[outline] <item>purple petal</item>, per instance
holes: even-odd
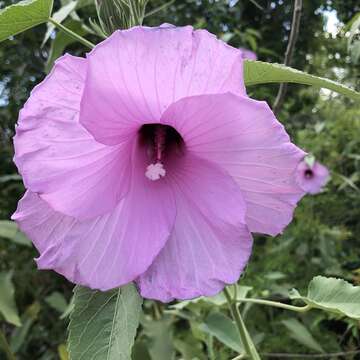
[[[223,289],[225,285],[236,282],[245,266],[251,253],[252,238],[245,224],[245,206],[241,193],[233,179],[215,165],[187,154],[176,161],[172,168],[167,170],[167,180],[172,184],[176,198],[177,214],[173,233],[164,248],[149,269],[139,278],[138,282],[142,296],[167,302],[175,298],[180,299],[188,299],[203,295],[209,296],[217,293]]]
[[[241,51],[227,45],[205,30],[193,30],[192,26],[180,27],[165,27],[157,28],[137,27],[123,31],[117,31],[93,50],[88,56],[89,66],[81,107],[80,121],[94,136],[97,140],[106,144],[117,144],[122,140],[124,130],[131,124],[158,123],[165,109],[173,102],[183,97],[199,94],[216,93],[229,91],[240,94],[246,94],[243,79],[243,63]]]
[[[90,220],[81,221],[55,211],[43,200],[38,195],[28,191],[19,203],[17,211],[13,216],[22,230],[34,243],[40,253],[37,263],[40,269],[52,269],[66,277],[70,281],[95,289],[106,290],[120,286],[133,280],[146,270],[163,247],[170,235],[175,219],[175,203],[171,189],[164,183],[150,181],[144,177],[145,157],[142,151],[136,151],[132,180],[129,192],[125,198],[109,213]]]
[[[68,215],[83,219],[100,215],[113,209],[128,191],[130,175],[129,170],[130,164],[131,142],[127,141],[113,147],[109,147],[95,141],[93,137],[84,129],[78,121],[80,103],[87,65],[87,60],[67,55],[58,60],[51,74],[39,85],[33,90],[29,99],[21,111],[14,141],[15,149],[15,161],[23,177],[26,188],[41,195],[54,209]]]
[[[216,163],[225,170],[235,179],[241,190],[247,205],[246,223],[249,227],[250,231],[275,235],[281,232],[291,220],[296,203],[305,194],[295,182],[295,171],[299,162],[304,156],[304,152],[292,144],[284,128],[276,119],[266,103],[250,99],[250,98],[227,93],[223,94],[196,96],[183,99],[170,106],[163,116],[161,121],[176,128],[183,137],[188,151],[200,157]]]

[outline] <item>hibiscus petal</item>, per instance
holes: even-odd
[[[98,143],[82,126],[78,121],[79,111],[87,64],[87,60],[67,55],[57,61],[52,73],[39,85],[34,89],[29,99],[21,111],[14,141],[15,147],[15,161],[23,177],[26,188],[38,193],[56,210],[68,215],[80,218],[90,218],[104,213],[114,208],[128,191],[129,185],[129,173],[131,146],[130,141],[111,147]]]
[[[172,184],[176,200],[177,213],[173,233],[165,246],[149,269],[139,278],[138,282],[142,296],[167,302],[173,299],[187,299],[204,295],[208,296],[216,294],[223,289],[225,285],[236,282],[245,266],[251,253],[252,238],[245,224],[245,204],[240,191],[235,182],[216,165],[190,155],[186,155],[167,170],[166,179]]]
[[[242,53],[238,50],[227,45],[205,30],[193,30],[192,26],[178,27],[163,26],[158,28],[136,27],[129,30],[116,32],[92,51],[88,56],[89,65],[81,108],[80,122],[92,133],[97,140],[106,144],[117,144],[122,141],[124,130],[130,124],[157,123],[165,109],[173,102],[183,97],[200,94],[215,93],[230,91],[236,93],[245,94]]]
[[[40,269],[52,269],[66,277],[70,281],[95,289],[106,290],[120,286],[133,280],[146,270],[163,247],[170,235],[175,219],[175,204],[172,191],[165,183],[148,181],[144,175],[144,163],[141,154],[136,158],[140,160],[134,169],[133,179],[128,195],[109,213],[90,220],[81,221],[55,211],[43,200],[36,194],[28,191],[19,203],[17,211],[13,216],[22,230],[34,243],[40,253],[37,263]]]
[[[249,98],[228,93],[224,94],[196,96],[185,98],[171,105],[163,115],[162,123],[172,126],[182,135],[188,151],[201,157],[216,163],[228,172],[237,182],[245,199],[247,208],[246,221],[251,231],[273,235],[280,233],[291,220],[296,203],[305,194],[295,182],[295,171],[299,162],[304,156],[304,152],[292,144],[284,128],[276,119],[267,104]]]

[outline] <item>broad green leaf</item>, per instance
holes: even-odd
[[[69,356],[71,360],[85,359],[100,360],[130,360],[132,348],[138,325],[141,311],[142,300],[133,284],[130,284],[123,287],[106,292],[96,291],[80,286],[76,286],[74,291],[75,297],[75,306],[70,318],[68,344]]]
[[[314,308],[316,308],[342,315],[355,319],[360,320],[360,286],[354,286],[344,280],[335,278],[329,278],[321,276],[316,276],[309,284],[307,296],[301,296],[297,290],[293,289],[290,293],[290,297],[293,299],[300,299]]]
[[[11,240],[17,244],[26,246],[31,247],[31,242],[19,229],[15,222],[6,220],[0,220],[0,237],[2,237]]]
[[[41,308],[40,304],[37,302],[35,302],[29,306],[21,316],[21,320],[22,326],[18,328],[16,328],[12,334],[11,339],[10,345],[11,349],[14,353],[18,352],[24,343],[32,326],[37,319]]]
[[[12,272],[0,272],[0,312],[7,322],[16,326],[21,326],[21,321],[19,317],[14,297],[15,291],[14,286],[12,282]]]
[[[216,312],[218,313],[211,313],[206,319],[204,323],[200,325],[200,329],[205,332],[217,338],[221,342],[230,348],[239,353],[243,353],[243,348],[238,331],[233,321],[222,313]]]
[[[67,46],[71,44],[76,42],[76,40],[65,33],[61,31],[56,34],[55,39],[51,42],[51,46],[48,59],[44,70],[48,73],[51,69],[56,59],[62,55]],[[86,35],[88,32],[81,21],[70,19],[64,23],[65,26],[79,35],[82,36]]]
[[[7,7],[0,11],[0,42],[11,36],[15,35],[40,24],[47,22],[51,14],[53,5],[53,0],[26,0],[18,2],[18,3]]]
[[[290,336],[295,340],[301,344],[314,351],[323,353],[324,351],[320,344],[316,341],[312,335],[304,325],[296,319],[292,318],[293,319],[282,320],[283,325],[290,331]]]
[[[170,316],[165,315],[159,320],[155,321],[153,320],[143,319],[141,323],[144,329],[144,333],[149,340],[148,349],[152,360],[166,360],[173,359],[174,355],[173,340],[171,327],[174,319]]]
[[[56,22],[61,23],[67,18],[72,11],[74,11],[77,5],[77,0],[73,1],[70,1],[69,3],[62,7],[57,11],[52,14],[52,17]],[[41,46],[44,46],[53,31],[54,31],[55,27],[52,23],[48,23],[47,26],[47,30],[46,32]]]
[[[247,86],[268,83],[296,83],[314,86],[321,88],[326,88],[346,96],[356,101],[360,101],[360,93],[346,86],[331,80],[311,75],[306,73],[280,64],[257,61],[246,60],[244,67],[244,81]]]
[[[54,309],[61,313],[64,313],[66,310],[68,306],[68,305],[64,296],[60,293],[56,291],[55,291],[45,298],[45,301]]]

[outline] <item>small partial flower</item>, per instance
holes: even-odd
[[[137,27],[124,31],[118,31],[99,45],[85,58],[66,55],[58,60],[53,70],[43,82],[35,88],[21,112],[15,136],[15,161],[28,189],[13,217],[39,250],[38,266],[42,269],[53,269],[71,281],[94,289],[107,290],[135,281],[143,297],[166,301],[216,294],[227,284],[236,282],[248,261],[252,245],[251,231],[276,235],[291,221],[293,210],[303,193],[295,181],[295,169],[304,153],[290,142],[289,137],[266,103],[247,98],[244,85],[242,52],[220,41],[204,30],[193,30],[191,26],[177,28],[168,25],[160,28]]]
[[[242,58],[244,59],[251,60],[257,60],[257,54],[254,52],[248,49],[244,48],[239,48],[239,50],[240,50],[242,54]]]
[[[297,180],[300,187],[307,193],[311,194],[315,194],[319,193],[329,180],[330,177],[328,169],[323,165],[316,161],[312,156],[307,156],[303,161],[299,163],[297,170]]]

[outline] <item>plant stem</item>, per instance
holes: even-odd
[[[294,0],[294,7],[292,21],[291,29],[288,43],[285,55],[284,65],[289,66],[291,63],[293,55],[295,49],[295,45],[299,34],[302,8],[303,4],[303,0]],[[287,83],[281,83],[279,89],[279,90],[273,105],[273,111],[275,115],[279,112],[283,104],[287,90]]]
[[[95,47],[95,44],[94,44],[81,36],[77,34],[71,30],[67,28],[61,24],[57,22],[57,21],[50,17],[48,20],[51,23],[65,33],[77,41],[78,41],[84,45],[91,49]]]
[[[237,304],[233,301],[229,292],[227,288],[224,288],[224,294],[228,303],[230,311],[235,322],[243,345],[247,356],[253,360],[261,360],[247,330],[238,308]]]
[[[260,299],[250,298],[245,298],[237,301],[240,302],[245,302],[259,304],[264,305],[281,308],[297,312],[301,312],[300,313],[309,311],[312,307],[311,305],[299,306],[295,306],[282,303],[273,301]]]
[[[4,334],[0,328],[0,349],[2,348],[4,351],[6,355],[8,360],[16,360],[15,356],[12,352],[10,348],[9,344]]]
[[[207,340],[206,338],[206,343],[207,349],[209,360],[215,360],[215,356],[213,346],[213,337],[212,335],[208,335]]]

